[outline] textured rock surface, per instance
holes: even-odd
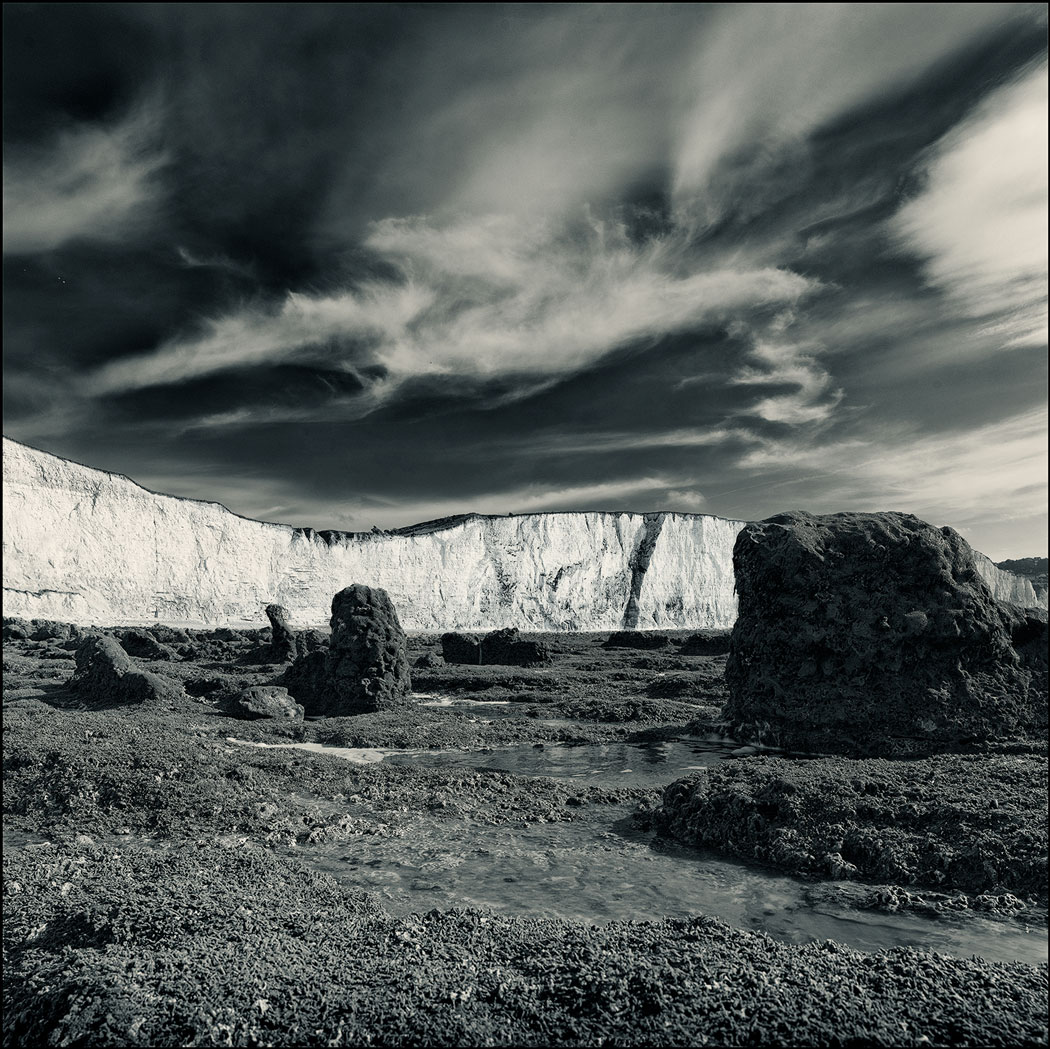
[[[544,641],[528,640],[522,639],[517,628],[504,628],[487,634],[480,642],[480,658],[482,664],[491,665],[526,666],[550,662],[551,656],[549,647]]]
[[[283,606],[276,604],[271,604],[266,607],[265,611],[271,625],[271,658],[274,663],[292,662],[297,656],[297,647],[295,634],[288,623],[289,613]]]
[[[693,634],[686,638],[680,649],[680,654],[685,655],[707,656],[724,655],[728,653],[731,633],[727,631],[709,630]]]
[[[605,647],[610,648],[622,647],[647,650],[667,648],[671,642],[667,635],[648,632],[618,631],[611,634],[605,643]]]
[[[460,665],[481,665],[480,641],[477,637],[456,632],[446,632],[441,638],[442,657],[446,663]]]
[[[1046,709],[1029,687],[1033,678],[1011,643],[1011,616],[992,596],[976,568],[970,548],[953,529],[937,529],[906,514],[842,514],[815,516],[796,511],[746,526],[737,539],[734,556],[740,603],[726,673],[730,696],[724,715],[738,733],[799,749],[871,754],[890,754],[930,750],[1033,731]]]
[[[137,670],[128,655],[115,639],[107,636],[92,635],[85,638],[76,650],[76,669],[70,681],[70,687],[78,691],[85,702],[97,706],[148,703],[155,704],[173,702],[179,698],[180,690],[170,682],[154,674]]]
[[[225,711],[234,716],[248,720],[265,719],[285,719],[302,720],[304,716],[304,707],[296,703],[286,688],[274,686],[252,686],[231,697],[224,705]]]
[[[309,708],[311,713],[324,713],[337,716],[365,713],[409,705],[411,686],[405,637],[389,595],[382,589],[355,584],[337,593],[332,600],[331,639],[326,661],[326,689],[323,710]]]
[[[131,629],[113,631],[122,648],[132,657],[154,660],[177,661],[181,658],[170,646],[160,643],[151,631]]]

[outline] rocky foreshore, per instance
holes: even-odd
[[[153,648],[130,662],[167,682],[163,702],[105,705],[71,684],[83,635],[53,624],[5,642],[5,1045],[732,1045],[1035,1045],[1046,1043],[1045,966],[958,959],[908,948],[864,954],[832,942],[789,944],[709,918],[594,924],[458,908],[397,916],[374,894],[316,872],[310,851],[394,837],[410,843],[420,820],[445,827],[573,825],[636,806],[641,821],[661,820],[666,830],[730,854],[826,881],[831,894],[856,884],[851,906],[886,912],[941,910],[1009,913],[1012,898],[1027,923],[1046,916],[1038,887],[1046,869],[1045,754],[1022,740],[1009,752],[870,762],[757,755],[729,761],[662,790],[469,769],[352,763],[327,753],[236,745],[230,738],[266,743],[305,741],[350,747],[483,748],[679,738],[718,731],[725,655],[691,655],[684,632],[653,651],[605,646],[608,634],[546,636],[553,663],[526,667],[445,665],[437,636],[409,637],[415,704],[346,718],[235,717],[227,700],[254,688],[279,688],[288,664],[269,663],[269,630],[151,634],[179,658]],[[477,701],[496,701],[501,717],[477,714]],[[125,650],[144,642],[114,630]],[[427,691],[451,705],[424,706]],[[308,651],[324,640],[300,635]]]

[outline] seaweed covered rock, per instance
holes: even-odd
[[[670,645],[670,638],[666,635],[648,631],[632,630],[614,631],[604,644],[604,648],[628,648],[648,650],[665,648]]]
[[[958,890],[974,894],[1007,892],[1047,899],[1047,762],[1042,754],[941,754],[905,760],[829,757],[806,760],[756,756],[703,769],[666,787],[653,819],[658,830],[689,844],[806,875]]]
[[[1030,696],[1034,693],[1035,729],[1038,735],[1044,736],[1047,725],[1048,655],[1048,614],[1046,609],[1006,607],[1005,611],[1013,646],[1023,665],[1031,673]]]
[[[387,591],[355,583],[337,594],[332,599],[331,638],[326,660],[326,688],[322,700],[325,709],[309,711],[336,716],[371,712],[410,704],[411,683],[406,648],[406,639]]]
[[[185,644],[190,641],[190,632],[183,628],[175,627],[156,622],[149,628],[149,632],[159,643],[168,645]]]
[[[313,629],[306,629],[298,632],[296,636],[297,650],[302,654],[318,651],[327,651],[330,641],[329,635],[321,630]]]
[[[1031,687],[1033,676],[1012,644],[1010,610],[995,601],[976,569],[971,549],[952,528],[938,529],[911,515],[898,513],[813,515],[796,511],[744,526],[733,551],[740,611],[732,634],[726,677],[730,697],[724,713],[734,733],[793,748],[854,754],[887,755],[953,749],[976,742],[1031,733],[1045,716],[1046,699]]]
[[[289,613],[284,607],[278,604],[271,604],[266,607],[265,611],[271,626],[270,658],[273,663],[286,663],[291,662],[297,657],[297,649],[296,636],[288,621]]]
[[[302,721],[304,714],[304,707],[296,702],[286,688],[275,686],[253,686],[243,690],[228,698],[223,705],[224,711],[232,716],[247,720],[270,719],[290,719]]]
[[[76,649],[76,669],[69,683],[71,689],[77,691],[86,702],[95,706],[107,706],[144,703],[151,704],[172,703],[182,697],[182,690],[166,679],[154,674],[136,669],[131,659],[115,638],[90,634]]]
[[[724,655],[728,653],[731,632],[727,630],[715,630],[705,630],[689,635],[681,645],[680,654],[688,656],[709,656]]]
[[[29,625],[25,620],[14,617],[4,617],[2,635],[4,640],[26,640],[30,638],[31,629]]]
[[[327,650],[314,650],[300,655],[285,671],[280,679],[282,684],[291,694],[311,714],[326,713],[329,705],[328,692]]]
[[[169,646],[158,641],[151,631],[129,628],[112,632],[126,653],[132,657],[152,660],[167,661],[180,661],[182,656]]]
[[[551,661],[550,649],[544,642],[523,640],[517,628],[504,628],[487,634],[480,642],[480,663],[489,665],[527,666]]]
[[[34,619],[29,621],[15,617],[3,617],[3,640],[23,640],[28,639],[36,641],[59,640],[66,640],[79,637],[83,633],[77,625],[49,620]]]
[[[479,640],[471,635],[466,635],[455,632],[447,632],[441,636],[442,656],[446,663],[464,665],[481,665],[481,649]]]

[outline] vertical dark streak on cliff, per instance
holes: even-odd
[[[637,627],[639,616],[639,604],[638,600],[645,574],[648,568],[666,516],[664,512],[644,513],[644,523],[636,546],[630,558],[631,584],[629,597],[622,618],[622,629],[633,629]]]

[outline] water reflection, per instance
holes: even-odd
[[[580,780],[605,785],[664,786],[699,768],[715,765],[730,754],[737,744],[718,740],[678,740],[639,744],[620,743],[601,745],[528,745],[481,751],[444,750],[440,751],[407,751],[389,754],[385,760],[390,763],[423,767],[459,767],[510,772],[518,775]]]

